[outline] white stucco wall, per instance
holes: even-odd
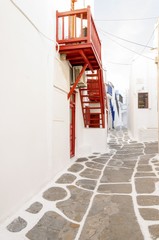
[[[42,186],[51,179],[54,175],[68,164],[69,156],[69,122],[67,94],[69,88],[67,63],[63,64],[59,63],[59,57],[55,50],[55,36],[56,8],[60,7],[68,11],[67,3],[70,4],[67,0],[64,5],[60,0],[58,2],[46,0],[24,1],[15,0],[15,2],[36,26],[36,27],[53,41],[47,39],[35,29],[32,25],[12,3],[10,0],[2,0],[0,3],[0,29],[1,33],[0,56],[1,71],[0,72],[0,133],[0,187],[1,197],[0,220],[1,221],[18,209],[26,201],[42,188]],[[60,141],[60,145],[56,144]]]
[[[10,0],[2,0],[0,3],[0,29],[1,33],[0,56],[1,69],[0,74],[0,164],[0,189],[1,195],[0,222],[13,213],[36,193],[51,179],[61,170],[73,161],[79,155],[81,150],[83,154],[89,154],[93,151],[104,152],[106,145],[106,129],[100,129],[96,131],[94,129],[84,129],[79,96],[77,95],[76,142],[76,154],[74,159],[70,159],[70,144],[69,103],[67,96],[70,87],[69,82],[69,66],[67,61],[61,61],[59,54],[55,51],[56,19],[56,9],[63,11],[70,9],[70,1],[68,0],[63,5],[63,0],[54,1],[46,0],[23,1],[15,0],[14,1],[37,27],[33,26],[13,4]],[[43,34],[39,33],[36,27],[40,30]]]
[[[137,140],[142,141],[157,140],[157,71],[156,66],[154,61],[144,58],[138,58],[132,65],[132,69],[130,81],[129,101],[128,110],[129,112],[128,117],[129,115],[128,125],[129,131],[132,137]],[[146,109],[138,109],[138,93],[141,92],[148,92],[149,100],[149,107]],[[154,58],[155,54],[152,52],[146,56]]]
[[[91,154],[94,152],[104,153],[108,150],[107,141],[107,121],[105,118],[105,124],[106,124],[105,128],[86,128],[84,127],[82,111],[81,106],[80,97],[77,93],[77,97],[76,99],[77,103],[76,114],[76,157],[86,156]]]

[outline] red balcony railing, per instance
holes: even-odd
[[[64,12],[58,12],[57,10],[57,23],[56,30],[57,28],[56,37],[56,41],[59,43],[60,47],[61,52],[64,47],[66,51],[67,47],[78,50],[78,48],[91,47],[95,57],[99,64],[100,66],[101,56],[101,44],[91,13],[89,5],[87,8]]]

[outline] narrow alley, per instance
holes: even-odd
[[[7,240],[67,240],[98,240],[142,240],[159,239],[159,161],[157,157],[157,142],[149,142],[139,143],[130,139],[126,129],[119,129],[118,131],[114,130],[109,133],[109,152],[104,154],[94,152],[91,156],[79,158],[66,170],[62,172],[37,196],[33,199],[18,213],[11,219],[4,223],[0,230],[0,239]]]

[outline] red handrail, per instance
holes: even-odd
[[[90,43],[92,44],[98,58],[99,59],[101,59],[101,44],[95,25],[94,21],[91,14],[90,6],[86,7],[88,8],[64,12],[56,12],[57,22],[56,41],[60,44],[67,44],[80,43],[84,44],[85,43]]]

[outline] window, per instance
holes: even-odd
[[[138,93],[138,108],[148,108],[148,93],[147,92],[145,93]]]

